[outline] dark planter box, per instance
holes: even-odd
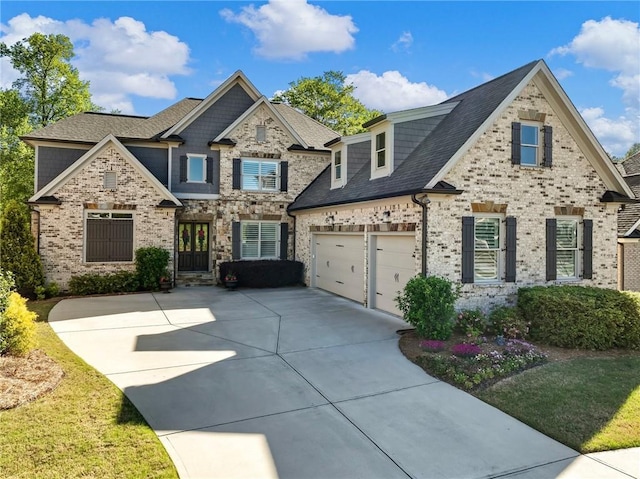
[[[258,260],[254,261],[244,260],[238,261],[220,263],[219,270],[219,278],[224,278],[230,273],[235,274],[238,280],[238,286],[257,288],[270,288],[299,285],[303,284],[303,264],[297,261],[281,260]]]

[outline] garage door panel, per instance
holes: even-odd
[[[364,276],[363,256],[364,252],[364,241],[362,236],[348,235],[317,235],[315,239],[316,246],[315,279],[315,286],[342,296],[361,302],[363,301],[364,290],[363,286]]]
[[[404,288],[409,279],[415,276],[416,272],[415,257],[415,238],[411,236],[386,236],[380,235],[375,238],[375,253],[371,259],[374,263],[373,268],[375,272],[374,277],[374,292],[373,299],[374,307],[398,315],[402,315],[394,300]]]

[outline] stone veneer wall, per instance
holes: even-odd
[[[628,291],[640,291],[640,242],[626,242],[621,244],[623,265],[622,271],[623,275],[621,288]]]
[[[40,213],[40,252],[47,281],[55,281],[62,289],[66,289],[70,278],[75,275],[90,273],[104,273],[135,269],[135,262],[85,262],[83,257],[85,203],[94,203],[104,211],[111,211],[121,207],[123,212],[131,212],[134,216],[134,250],[143,246],[156,246],[168,249],[173,256],[174,210],[155,208],[163,199],[158,190],[135,168],[127,161],[122,158],[118,149],[106,144],[104,149],[85,165],[82,171],[53,193],[63,203],[58,206],[37,206]],[[118,179],[117,190],[108,190],[103,188],[103,175],[105,171],[116,171]]]
[[[237,144],[232,147],[220,146],[220,194],[218,200],[183,200],[186,209],[179,214],[179,219],[192,220],[204,220],[210,218],[212,256],[210,266],[213,273],[217,278],[219,262],[232,261],[232,222],[246,220],[259,220],[285,222],[289,223],[288,258],[293,259],[293,219],[287,213],[286,208],[305,187],[314,180],[330,162],[330,152],[287,151],[296,141],[272,115],[268,108],[261,106],[257,111],[234,129],[229,136]],[[234,158],[253,158],[288,162],[288,190],[284,192],[255,192],[232,189],[232,164]],[[256,125],[266,125],[266,142],[257,142],[255,138]]]
[[[512,301],[519,287],[537,284],[549,284],[545,278],[545,219],[556,217],[556,207],[584,208],[584,219],[593,219],[593,279],[580,281],[581,284],[615,288],[617,279],[616,248],[616,207],[600,203],[599,198],[607,189],[566,129],[534,83],[530,83],[513,102],[487,130],[443,179],[465,192],[457,197],[432,195],[428,210],[427,272],[459,283],[461,276],[462,216],[472,216],[472,203],[492,202],[506,205],[506,215],[517,217],[517,277],[515,283],[500,283],[491,285],[469,284],[463,286],[458,308],[482,307]],[[310,227],[327,227],[327,217],[333,215],[335,225],[367,225],[364,231],[371,231],[371,225],[382,223],[382,211],[391,211],[391,224],[416,223],[416,273],[420,271],[421,210],[414,203],[394,198],[372,206],[353,204],[298,213],[296,257],[306,264],[306,282],[311,285],[310,270],[312,260]],[[513,166],[511,162],[511,123],[519,120],[518,111],[532,109],[546,114],[545,124],[553,127],[553,168]],[[365,261],[364,297],[366,301],[368,275]],[[368,248],[365,234],[365,253]]]

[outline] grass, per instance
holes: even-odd
[[[640,355],[631,352],[628,356],[612,358],[583,358],[553,363],[527,371],[474,394],[481,399],[547,435],[583,453],[634,447],[640,447]]]
[[[62,366],[65,372],[62,382],[54,391],[31,403],[13,409],[0,412],[0,478],[58,478],[81,477],[104,478],[177,478],[177,472],[160,441],[141,415],[116,386],[73,354],[60,340],[44,320],[57,301],[29,302],[29,309],[37,313],[41,320],[37,324],[39,347]]]

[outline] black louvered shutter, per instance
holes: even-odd
[[[286,260],[288,255],[288,223],[280,223],[280,259]]]
[[[583,225],[583,279],[592,279],[593,269],[592,265],[593,257],[593,220],[584,220]]]
[[[553,134],[553,130],[551,126],[544,126],[544,167],[552,167],[552,160]]]
[[[518,122],[512,122],[512,164],[521,164],[521,124]]]
[[[180,182],[187,182],[187,160],[188,162],[187,156],[180,156]]]
[[[207,156],[206,161],[206,182],[209,183],[213,183],[213,158]]]
[[[241,158],[234,158],[232,165],[232,189],[241,189]]]
[[[236,260],[241,259],[241,222],[232,222],[232,259]]]
[[[462,217],[462,283],[474,283],[474,278],[474,217]]]
[[[557,274],[557,245],[556,232],[557,228],[556,225],[556,219],[546,219],[546,280],[549,281],[556,280]]]
[[[516,257],[517,233],[516,218],[510,216],[506,218],[506,235],[505,276],[505,282],[516,282]]]
[[[284,161],[280,162],[280,191],[285,192],[288,190],[288,162]]]

